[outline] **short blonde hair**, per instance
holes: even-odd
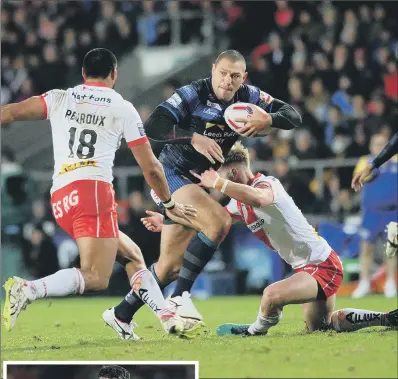
[[[232,147],[230,151],[226,157],[223,166],[226,166],[234,164],[241,164],[241,163],[245,164],[249,169],[250,165],[250,158],[248,149],[239,141],[232,146]]]

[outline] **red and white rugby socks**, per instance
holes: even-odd
[[[350,332],[358,330],[363,328],[377,326],[389,326],[388,320],[386,318],[386,313],[366,310],[349,308],[334,311],[331,318],[331,325],[334,330],[338,332]]]
[[[273,327],[273,326],[277,325],[282,318],[283,317],[283,313],[282,312],[277,316],[263,316],[260,306],[260,309],[257,318],[255,322],[249,326],[248,331],[249,333],[253,335],[258,334],[266,334],[269,328]]]
[[[68,269],[64,269],[46,277],[32,281],[26,281],[25,284],[24,291],[29,300],[32,301],[39,298],[50,297],[60,297],[72,294],[83,294],[85,286],[85,282],[80,270],[73,268]]]
[[[142,269],[135,273],[131,279],[130,282],[132,289],[137,296],[145,303],[160,320],[166,318],[175,316],[174,312],[168,308],[167,303],[157,282],[151,272],[147,269]]]

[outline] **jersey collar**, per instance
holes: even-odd
[[[109,86],[103,83],[95,82],[91,81],[87,81],[83,83],[83,85],[90,86],[103,87],[110,88]]]
[[[247,182],[247,185],[250,185],[263,174],[260,173],[257,173],[256,175]]]
[[[212,102],[216,102],[220,103],[220,102],[216,96],[216,95],[213,89],[212,84],[211,76],[207,78],[206,77],[207,86],[209,90],[210,94],[209,95],[210,99]]]

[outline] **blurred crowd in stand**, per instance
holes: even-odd
[[[201,11],[201,15],[182,21],[182,43],[199,42],[213,32],[218,45],[240,50],[247,59],[248,83],[259,87],[273,96],[293,105],[303,116],[302,127],[296,130],[274,132],[263,138],[245,140],[253,161],[275,162],[270,173],[278,177],[304,213],[331,214],[341,221],[348,215],[359,212],[359,199],[350,188],[353,167],[327,168],[320,184],[313,168],[295,169],[296,162],[337,157],[343,164],[345,158],[357,158],[370,153],[370,141],[373,134],[381,134],[384,142],[397,130],[398,71],[397,5],[393,2],[298,2],[279,0],[274,2],[216,1],[102,1],[33,0],[2,3],[1,21],[2,41],[1,100],[3,104],[12,101],[19,101],[52,88],[64,88],[80,81],[81,62],[86,52],[96,46],[110,48],[120,59],[141,42],[148,46],[168,45],[171,41],[171,22],[177,9],[188,11]],[[58,267],[59,262],[49,259],[54,248],[52,237],[55,229],[47,199],[32,199],[31,221],[24,224],[24,259],[33,276],[43,276]],[[142,178],[130,178],[129,183],[129,197],[120,201],[120,226],[141,246],[150,262],[158,253],[159,236],[146,231],[140,221],[147,209],[155,209],[148,197]],[[163,84],[163,99],[168,98],[176,88],[198,78],[174,77]],[[127,166],[136,164],[130,153],[125,147],[116,154],[115,166]],[[6,149],[2,156],[2,168],[18,169],[18,163],[13,160],[12,151]],[[144,122],[153,110],[146,105],[138,109]],[[211,14],[213,24],[204,24],[205,18]],[[12,194],[15,183],[11,183],[8,195]],[[35,261],[53,262],[43,266]],[[15,204],[22,201],[20,197],[13,200]],[[161,147],[153,146],[157,153]],[[43,260],[36,259],[42,253]],[[321,184],[324,190],[320,196]]]

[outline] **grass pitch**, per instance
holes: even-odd
[[[203,301],[195,300],[195,304],[205,317],[209,333],[195,340],[182,340],[165,335],[154,315],[147,309],[142,309],[135,318],[140,327],[135,331],[143,340],[136,342],[121,341],[111,328],[104,326],[101,316],[104,309],[119,302],[120,298],[91,298],[44,300],[33,303],[21,315],[14,330],[10,332],[2,331],[2,360],[77,360],[81,361],[106,360],[182,360],[199,361],[200,378],[254,378],[282,377],[310,378],[314,377],[331,378],[345,377],[398,378],[398,333],[384,328],[365,329],[354,333],[338,334],[333,332],[309,334],[305,332],[301,307],[297,305],[287,306],[284,311],[284,318],[280,324],[271,330],[268,336],[248,338],[234,337],[216,337],[215,327],[224,322],[251,323],[257,315],[260,297],[220,297]],[[380,296],[372,296],[358,300],[340,298],[337,302],[337,308],[349,307],[383,311],[387,311],[397,307],[396,299],[386,299]]]

